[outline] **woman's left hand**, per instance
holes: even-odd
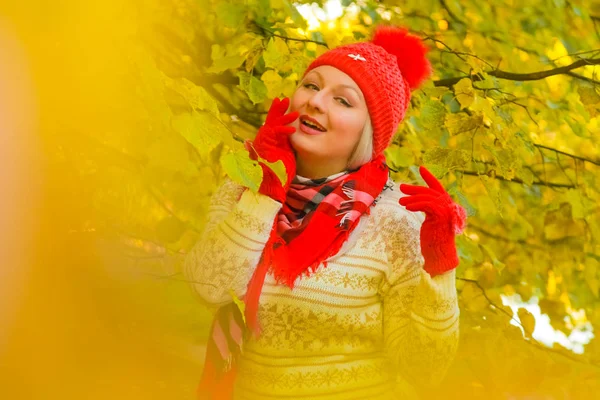
[[[462,232],[466,223],[466,213],[463,207],[455,203],[437,179],[424,167],[419,167],[420,174],[429,187],[400,184],[400,191],[409,196],[400,199],[399,203],[411,212],[422,211],[427,215],[421,227],[420,240],[422,254],[425,260],[424,268],[432,277],[451,270],[457,267],[459,263],[454,237]]]

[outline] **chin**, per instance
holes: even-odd
[[[318,141],[315,141],[315,136],[308,135],[301,132],[295,132],[290,138],[290,142],[293,148],[297,154],[311,154],[318,155],[315,153],[319,153],[319,147],[321,147],[321,151],[323,146],[319,146]]]

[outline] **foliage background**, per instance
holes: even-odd
[[[274,96],[290,96],[307,63],[327,48],[366,38],[377,23],[406,25],[425,40],[434,69],[432,80],[413,95],[411,109],[386,155],[398,181],[418,181],[416,168],[424,164],[433,171],[470,214],[468,230],[457,240],[461,258],[457,282],[461,306],[461,343],[456,361],[441,387],[433,390],[428,397],[581,399],[600,390],[600,343],[594,337],[579,355],[557,344],[549,347],[532,337],[537,321],[527,310],[503,306],[503,296],[519,295],[521,300],[537,303],[554,328],[565,333],[600,326],[600,207],[599,112],[600,2],[579,0],[487,1],[428,0],[412,1],[341,1],[345,13],[329,20],[304,19],[301,4],[283,0],[212,1],[208,0],[150,0],[142,2],[39,2],[34,11],[10,0],[0,8],[0,33],[14,38],[18,50],[3,59],[15,61],[22,52],[25,61],[18,67],[32,87],[30,103],[14,103],[29,116],[32,152],[22,152],[33,172],[13,172],[31,184],[24,186],[23,208],[31,209],[28,232],[3,226],[6,231],[21,233],[31,259],[21,265],[23,289],[8,302],[13,309],[8,338],[1,346],[3,390],[30,398],[137,398],[191,398],[200,371],[210,315],[192,296],[180,271],[181,260],[202,232],[210,195],[227,175],[256,190],[262,174],[247,158],[240,142],[253,136]],[[19,97],[18,89],[1,93],[3,100]]]

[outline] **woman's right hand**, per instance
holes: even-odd
[[[296,173],[296,164],[295,155],[288,137],[296,131],[295,127],[287,126],[298,118],[299,112],[294,112],[286,114],[289,106],[289,99],[285,98],[282,100],[275,98],[268,112],[265,123],[259,130],[253,142],[247,143],[247,147],[250,152],[250,157],[257,160],[257,155],[271,163],[281,160],[285,167],[287,175],[287,181],[285,185],[282,185],[280,180],[270,168],[261,163],[263,171],[263,180],[259,189],[259,192],[270,197],[283,204],[285,202],[286,194],[290,184]]]

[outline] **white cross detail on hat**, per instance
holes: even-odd
[[[366,59],[359,54],[348,54],[348,56],[352,58],[356,61],[357,60],[363,61],[367,61]]]

